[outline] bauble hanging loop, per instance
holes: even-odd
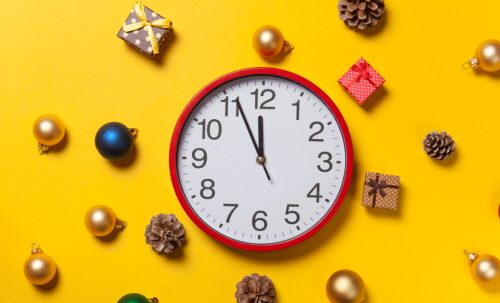
[[[136,293],[131,293],[122,297],[118,302],[119,303],[159,303],[159,300],[155,297],[149,299],[143,295]]]
[[[95,236],[101,237],[109,234],[115,229],[120,229],[126,227],[127,223],[116,216],[113,210],[107,206],[103,205],[97,205],[90,208],[86,213],[84,218],[84,222],[86,227],[89,232]]]
[[[112,161],[123,159],[125,157],[131,152],[134,146],[134,136],[138,133],[138,129],[134,128],[128,128],[124,124],[117,122],[111,122],[102,126],[97,132],[95,138],[95,145],[99,153],[105,158]]]
[[[253,47],[256,52],[261,56],[266,57],[271,57],[276,55],[282,52],[286,52],[294,49],[294,46],[284,39],[283,35],[279,29],[273,26],[269,25],[265,25],[257,29],[254,34],[252,40]]]
[[[495,284],[500,281],[500,260],[494,256],[489,254],[479,255],[473,252],[469,253],[467,250],[463,250],[471,267],[471,274],[473,279],[479,284],[483,286],[490,286]]]
[[[349,270],[339,270],[330,276],[326,285],[326,292],[329,300],[333,303],[359,303],[364,300],[365,292],[365,287],[364,283],[362,279],[356,272]]]
[[[25,261],[24,266],[24,273],[27,279],[32,283],[36,285],[42,285],[46,284],[51,281],[54,277],[56,273],[57,269],[56,265],[53,259],[49,256],[45,254],[37,243],[32,244],[31,256]]]
[[[468,62],[464,63],[462,67],[465,69],[479,67],[485,71],[490,72],[500,71],[500,40],[491,39],[485,41],[478,46],[475,53],[475,57],[469,59]]]
[[[33,126],[33,133],[35,138],[38,142],[39,153],[42,154],[51,146],[58,144],[65,136],[65,126],[61,119],[54,115],[50,114],[46,114],[39,117],[35,122]]]

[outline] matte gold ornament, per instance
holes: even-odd
[[[283,35],[279,29],[273,26],[269,25],[265,25],[257,29],[254,34],[252,39],[252,43],[255,50],[260,56],[267,57],[271,57],[276,55],[281,52],[286,52],[294,49],[294,46],[285,40]]]
[[[364,283],[362,279],[356,272],[349,270],[339,270],[330,276],[326,286],[326,292],[329,300],[333,303],[358,303],[364,301],[365,291],[365,287]]]
[[[37,243],[33,243],[31,247],[32,247],[31,256],[25,261],[24,268],[24,273],[27,279],[32,283],[36,285],[42,285],[46,284],[51,281],[54,277],[56,273],[57,268],[55,263],[51,257],[45,254]]]
[[[103,205],[97,205],[92,207],[86,212],[84,220],[85,225],[88,231],[95,236],[105,236],[111,233],[115,229],[120,229],[126,227],[127,223],[121,219],[117,218],[113,210],[107,206]]]
[[[38,145],[39,149],[39,153],[42,154],[51,146],[58,144],[64,137],[65,133],[65,128],[64,124],[61,119],[54,115],[50,114],[45,114],[47,115],[43,115],[36,120],[33,126],[33,133],[36,139],[39,143]]]
[[[484,70],[488,72],[494,72],[500,70],[500,41],[492,39],[487,40],[480,44],[476,50],[475,57],[471,58],[467,62],[462,65],[464,69],[479,67]]]
[[[473,279],[479,284],[483,286],[490,286],[495,284],[500,281],[500,260],[494,256],[489,254],[479,255],[475,254],[474,252],[470,253],[466,250],[463,251],[467,257],[468,261],[471,266],[471,274]]]

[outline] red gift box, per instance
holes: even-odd
[[[382,85],[386,80],[361,57],[350,69],[347,73],[342,76],[338,81],[358,102],[361,106],[365,102],[368,97]]]

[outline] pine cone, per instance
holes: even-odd
[[[454,141],[451,136],[444,131],[438,134],[435,130],[434,132],[427,134],[423,142],[424,151],[428,154],[428,156],[434,159],[441,160],[447,159],[450,155],[454,152],[456,145]]]
[[[150,224],[146,228],[145,234],[146,238],[146,243],[152,245],[153,250],[160,252],[169,253],[182,246],[182,242],[185,237],[185,230],[183,225],[179,222],[174,214],[164,214],[160,214],[152,217]]]
[[[339,18],[350,28],[357,28],[361,30],[365,29],[377,24],[380,18],[383,16],[385,7],[384,0],[339,0],[339,3],[337,7],[340,13]]]
[[[257,274],[253,274],[250,276],[245,276],[241,282],[236,285],[237,289],[235,295],[237,299],[237,303],[276,303],[276,295],[274,287],[272,280],[265,276],[261,276]]]

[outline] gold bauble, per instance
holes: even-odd
[[[257,29],[254,34],[252,39],[252,43],[255,50],[258,54],[264,57],[270,57],[274,56],[283,51],[287,51],[294,48],[285,40],[283,35],[279,29],[273,26],[269,25],[265,25]]]
[[[362,279],[356,272],[349,270],[340,270],[331,275],[327,283],[326,288],[326,292],[329,300],[333,303],[358,303],[364,300],[365,291],[365,287],[364,283]]]
[[[491,72],[500,70],[500,41],[492,39],[485,41],[479,45],[477,49],[474,57],[478,60],[478,64],[480,68],[486,71]]]
[[[27,279],[32,283],[36,285],[41,285],[46,284],[51,281],[54,277],[56,273],[57,268],[55,263],[51,257],[44,253],[36,243],[32,245],[32,254],[26,261],[24,265],[24,273]]]
[[[55,145],[60,142],[63,138],[65,134],[65,127],[61,119],[54,115],[48,114],[40,117],[36,120],[33,126],[33,133],[35,137],[38,142],[45,146],[51,146]]]
[[[479,284],[483,286],[490,286],[495,284],[500,281],[500,260],[492,255],[486,254],[482,255],[478,255],[472,252],[464,251],[465,255],[466,255],[471,266],[471,274],[474,280]]]
[[[122,221],[121,219],[117,218],[113,210],[107,206],[103,205],[97,205],[90,208],[86,213],[84,218],[84,222],[87,229],[90,233],[96,236],[105,236],[109,234],[116,228],[121,228],[126,226],[126,222]]]

